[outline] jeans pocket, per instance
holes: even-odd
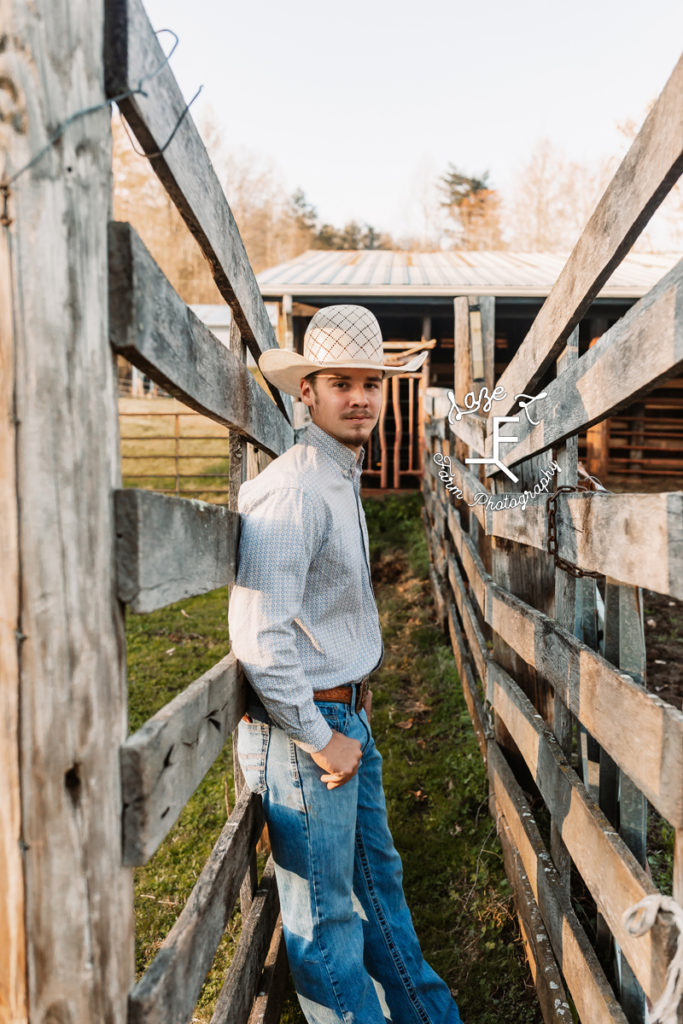
[[[339,732],[343,731],[344,723],[338,705],[335,703],[317,702],[316,706],[331,729]]]
[[[266,759],[270,735],[270,726],[266,723],[255,721],[250,723],[241,720],[238,725],[238,735],[237,750],[238,760],[248,788],[255,793],[263,793],[266,789]]]

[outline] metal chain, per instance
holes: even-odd
[[[565,571],[574,578],[588,577],[595,578],[600,578],[603,574],[599,572],[585,570],[561,557],[558,553],[558,545],[556,521],[556,508],[558,496],[562,493],[590,492],[589,487],[579,484],[576,486],[564,485],[558,488],[546,501],[547,519],[547,551],[554,556],[555,565]]]

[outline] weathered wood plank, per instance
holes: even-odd
[[[279,913],[279,901],[272,856],[266,865],[260,884],[254,896],[249,914],[243,926],[237,947],[229,967],[211,1019],[211,1024],[247,1024],[254,1000],[257,996],[262,973]]]
[[[15,302],[19,296],[13,292],[12,246],[17,245],[16,230],[8,225],[0,230],[0,478],[0,521],[3,525],[0,553],[0,664],[3,668],[0,689],[0,830],[0,950],[0,1020],[9,1022],[28,1020],[26,964],[25,905],[24,876],[21,845],[20,685],[21,614],[20,601],[20,560],[21,556],[17,492],[17,460],[18,422],[14,395],[16,366],[22,341],[20,334],[21,324],[17,317],[17,333],[14,328]],[[8,145],[8,160],[22,164],[28,160],[26,143],[22,144],[22,134],[17,132],[14,140],[2,134],[3,145]],[[0,56],[0,78],[5,83],[6,97],[16,81],[6,65],[17,58],[11,43]],[[0,4],[1,18],[5,30],[15,39],[14,14],[6,4]]]
[[[482,757],[486,762],[487,750],[487,742],[492,734],[488,722],[486,714],[470,663],[470,655],[457,620],[455,605],[451,602],[448,607],[448,625],[455,662],[476,738]]]
[[[240,515],[221,506],[134,489],[126,489],[115,492],[117,585],[119,598],[135,612],[148,612],[182,599],[227,585],[234,581]]]
[[[532,704],[510,676],[495,661],[488,661],[488,698],[504,722],[522,755],[577,867],[612,933],[622,948],[640,983],[653,1001],[657,999],[663,985],[668,961],[667,950],[671,936],[670,929],[659,926],[645,937],[637,938],[627,933],[622,924],[623,913],[646,896],[658,892],[622,839],[614,830],[564,757],[551,730],[545,725]]]
[[[238,895],[241,882],[248,865],[250,854],[263,827],[263,811],[260,797],[245,790],[241,796],[233,813],[223,829],[185,907],[161,946],[151,965],[129,994],[128,1024],[184,1024],[189,1018]]]
[[[7,211],[11,224],[1,226],[0,347],[3,415],[0,475],[3,565],[2,587],[10,590],[2,615],[2,677],[2,823],[10,828],[2,842],[1,886],[12,885],[11,935],[0,933],[1,1017],[8,1009],[15,1021],[25,1021],[24,1002],[33,1021],[104,1021],[125,1024],[126,993],[134,977],[132,872],[121,867],[118,749],[125,735],[126,697],[122,614],[115,597],[111,487],[119,478],[115,371],[107,340],[106,233],[112,191],[110,114],[106,107],[70,123],[59,140],[9,187]],[[3,175],[14,175],[46,146],[58,127],[79,110],[103,104],[101,53],[104,12],[100,0],[2,0],[0,7],[1,142]],[[21,807],[20,843],[16,833],[18,800]],[[5,444],[14,446],[12,467]]]
[[[259,991],[250,1016],[248,1024],[277,1024],[280,1020],[281,1009],[285,994],[288,976],[288,971],[286,951],[281,921],[279,920],[276,926],[259,987]]]
[[[513,889],[515,904],[528,960],[545,1024],[570,1024],[572,1017],[560,972],[555,959],[547,930],[523,867],[519,853],[515,847],[504,815],[500,815],[498,822],[498,836],[503,850],[505,871]]]
[[[486,684],[486,670],[487,650],[486,641],[469,598],[462,575],[453,555],[447,556],[447,568],[448,576],[456,606],[460,614],[467,639],[478,674],[484,685]]]
[[[104,48],[105,60],[105,85],[108,97],[114,98],[137,88],[142,79],[154,74],[144,91],[118,101],[120,108],[159,177],[209,262],[218,288],[230,306],[243,337],[255,359],[266,349],[277,347],[277,342],[235,221],[217,176],[191,116],[186,113],[186,103],[169,66],[164,66],[164,54],[140,0],[107,0]],[[275,399],[291,421],[291,398],[272,388]]]
[[[220,752],[244,711],[244,684],[233,655],[229,654],[196,680],[126,740],[120,751],[121,779],[123,802],[123,858],[125,864],[138,865],[146,863],[173,826],[186,803]]]
[[[554,584],[555,596],[554,617],[569,633],[574,631],[576,607],[576,578],[556,567]],[[572,717],[556,689],[553,695],[552,729],[561,749],[570,762],[573,742],[574,725]],[[554,453],[561,484],[576,486],[578,471],[578,438],[571,438]],[[571,871],[571,860],[556,823],[551,817],[550,834],[550,850],[553,861],[567,893],[570,893]],[[578,328],[575,328],[556,364],[556,371],[559,376],[571,362],[578,358]]]
[[[485,417],[475,413],[464,415],[458,420],[454,413],[448,422],[448,428],[453,435],[468,446],[474,452],[478,455],[484,456],[487,449],[487,431],[488,421]]]
[[[470,592],[474,597],[485,619],[486,587],[491,578],[486,571],[472,538],[463,530],[458,512],[453,506],[449,505],[448,510],[448,527],[456,550],[461,559],[466,576]]]
[[[556,520],[559,556],[583,569],[600,572],[625,584],[635,585],[683,599],[683,492],[642,494],[628,493],[586,492],[558,496]],[[543,549],[547,546],[547,519],[544,495],[530,501],[527,506],[486,512],[486,532]]]
[[[501,461],[508,466],[545,451],[550,447],[609,416],[646,394],[669,377],[679,375],[683,362],[683,259],[658,284],[597,340],[580,359],[571,362],[561,375],[544,387],[545,397],[534,406],[533,424],[526,415],[519,415],[518,422],[502,424],[499,436],[515,436],[519,440],[514,444],[507,443],[501,449]]]
[[[508,834],[516,849],[547,929],[555,955],[581,1020],[591,1024],[628,1024],[594,952],[582,928],[543,843],[529,806],[515,777],[496,743],[492,741],[489,745],[488,769],[489,781],[495,799],[496,815],[503,815],[508,829]]]
[[[292,445],[293,430],[242,361],[213,335],[177,294],[132,227],[126,223],[112,222],[109,227],[109,280],[110,340],[113,348],[186,405],[243,434],[269,454],[277,456]]]
[[[464,501],[482,526],[486,524],[486,503],[495,496],[478,478],[474,472],[469,469],[452,454],[445,457],[444,465],[440,467],[435,463],[432,472],[438,482],[437,487],[443,487],[446,491],[447,481],[440,479],[439,474],[442,472],[452,477],[453,483],[460,491],[460,495],[453,491],[449,501],[454,499]]]
[[[628,674],[620,672],[599,655],[544,614],[492,583],[487,594],[487,622],[520,657],[538,670],[558,692],[566,705],[619,766],[638,786],[660,813],[676,827],[683,825],[683,713],[638,686]],[[637,727],[624,733],[624,723],[637,723]]]
[[[512,407],[517,393],[532,393],[601,288],[618,265],[683,170],[683,58],[681,58],[587,224],[559,277],[521,346],[498,381],[506,391],[508,397],[497,406],[496,415],[505,415]]]

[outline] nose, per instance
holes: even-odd
[[[350,396],[351,404],[367,406],[368,402],[368,395],[363,383],[356,383],[352,386]]]

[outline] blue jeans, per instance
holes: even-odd
[[[333,702],[318,704],[330,727],[360,741],[363,754],[358,772],[348,783],[331,791],[319,780],[323,770],[280,729],[259,721],[239,723],[238,755],[248,786],[262,796],[277,878],[288,959],[299,1001],[308,1024],[463,1024],[448,987],[424,960],[403,893],[401,862],[389,832],[381,774],[382,760],[374,742],[365,712],[356,713],[351,706]]]

